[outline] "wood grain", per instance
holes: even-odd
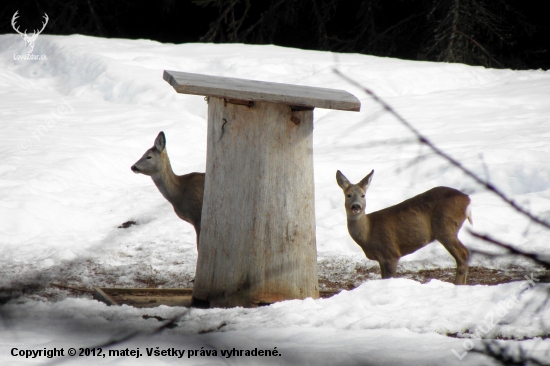
[[[312,140],[313,116],[312,110],[294,111],[287,105],[262,102],[256,102],[253,107],[227,103],[222,98],[210,97],[208,111],[207,165],[199,250],[193,298],[210,302],[210,307],[256,306],[283,300],[319,296],[318,287],[316,252]]]
[[[303,107],[313,107],[351,111],[359,111],[361,105],[359,100],[353,95],[346,91],[340,90],[270,82],[249,80],[216,76],[164,70],[163,78],[179,93],[200,95],[241,100],[260,101]]]

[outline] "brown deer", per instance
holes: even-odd
[[[470,202],[469,197],[456,189],[445,187],[436,187],[393,206],[365,215],[365,193],[370,184],[374,170],[357,184],[353,184],[338,170],[336,176],[337,182],[344,192],[348,231],[353,240],[362,248],[367,258],[379,262],[382,279],[395,277],[398,260],[402,257],[414,252],[437,239],[449,252],[455,259],[457,266],[455,284],[459,285],[466,284],[468,268],[467,264],[469,252],[457,237],[458,232],[466,219],[472,224],[472,218],[469,206]]]
[[[204,173],[199,173],[195,172],[179,176],[174,173],[171,166],[166,149],[166,138],[164,132],[161,131],[156,138],[153,147],[147,150],[140,160],[137,161],[130,169],[135,173],[140,173],[150,176],[161,193],[172,205],[177,216],[181,219],[193,225],[196,232],[197,240],[197,248],[199,242],[205,175]]]

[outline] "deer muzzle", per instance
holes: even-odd
[[[355,214],[357,214],[361,212],[361,205],[356,203],[354,203],[353,205],[352,203],[350,210],[351,208],[351,211]]]

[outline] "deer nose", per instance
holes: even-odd
[[[351,207],[351,211],[355,213],[357,213],[361,212],[361,205],[357,204],[352,204]]]
[[[139,170],[134,164],[131,168],[131,170],[135,173],[139,173]]]

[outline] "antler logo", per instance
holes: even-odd
[[[17,33],[21,35],[26,45],[26,50],[28,55],[32,54],[34,48],[35,42],[38,37],[47,25],[49,18],[45,12],[44,18],[46,20],[43,22],[43,26],[41,30],[35,30],[32,35],[27,35],[26,29],[23,33],[19,31],[19,26],[16,27],[16,20],[19,16],[18,15],[18,11],[16,11],[12,18],[11,23],[13,28]]]

